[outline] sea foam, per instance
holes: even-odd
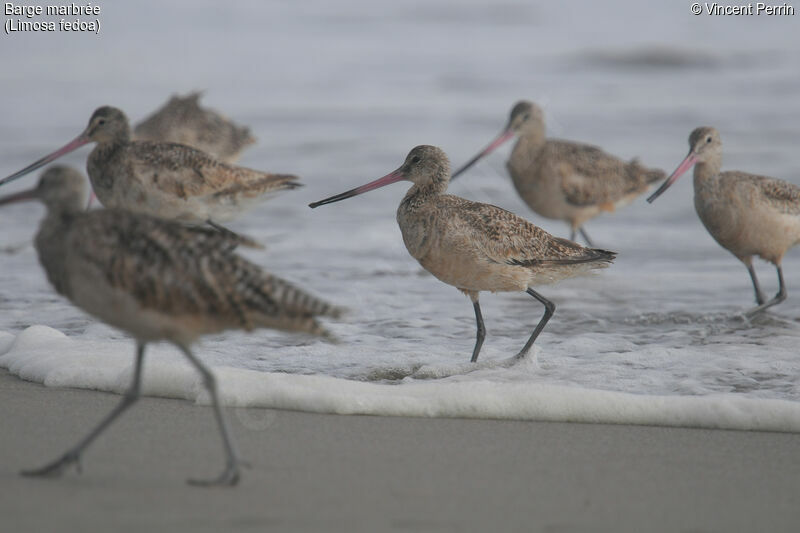
[[[344,379],[321,375],[301,375],[215,366],[223,403],[228,406],[274,408],[320,413],[369,415],[553,421],[589,423],[628,424],[787,432],[800,432],[800,404],[793,401],[745,398],[732,393],[695,396],[646,395],[526,382],[495,381],[491,377],[491,365],[483,364],[482,371],[453,375],[466,365],[455,365],[449,368],[426,368],[425,380],[408,378],[397,384],[376,383]],[[52,328],[37,324],[15,335],[0,332],[0,365],[21,378],[55,387],[71,387],[123,393],[131,380],[133,356],[132,341],[88,340],[69,337]],[[158,344],[150,348],[144,366],[143,394],[153,396],[186,399],[207,405],[208,398],[199,376],[177,351],[166,345]],[[493,366],[503,367],[502,361]]]

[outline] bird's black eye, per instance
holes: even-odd
[[[708,138],[707,136],[706,142],[709,143],[712,141],[712,137],[710,135]]]
[[[412,165],[413,164],[416,164],[420,162],[420,160],[421,160],[419,156],[413,156],[411,160]]]
[[[97,125],[99,125],[100,126],[105,124],[106,120],[101,118],[97,121]]]

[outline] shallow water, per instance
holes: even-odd
[[[424,143],[442,146],[457,166],[498,133],[514,100],[528,97],[544,106],[550,135],[597,144],[612,153],[671,171],[686,153],[688,133],[699,124],[719,127],[725,144],[725,166],[800,182],[799,135],[800,42],[791,17],[715,17],[690,15],[688,5],[645,6],[633,1],[570,3],[569,7],[529,2],[480,3],[433,0],[379,4],[354,2],[286,4],[239,2],[222,10],[212,2],[103,3],[101,34],[3,34],[0,173],[5,176],[75,137],[97,105],[114,104],[139,121],[173,93],[206,88],[205,103],[250,126],[258,140],[239,160],[245,166],[300,174],[307,187],[285,194],[230,225],[265,242],[268,250],[245,254],[269,270],[351,310],[344,320],[327,324],[342,342],[335,345],[276,332],[232,333],[206,338],[197,351],[213,365],[252,370],[258,373],[225,373],[227,391],[240,390],[239,379],[294,380],[298,375],[336,378],[309,382],[294,407],[314,410],[314,396],[332,391],[391,415],[418,412],[376,407],[371,396],[341,380],[391,385],[424,404],[432,416],[497,416],[486,384],[504,386],[519,404],[501,411],[511,418],[545,417],[514,386],[547,391],[553,402],[609,391],[629,394],[626,401],[694,396],[720,403],[762,399],[787,401],[794,421],[800,420],[799,287],[800,250],[790,251],[784,261],[789,300],[772,311],[749,321],[743,314],[754,302],[746,269],[711,239],[693,212],[691,180],[685,177],[651,207],[641,199],[616,213],[593,220],[586,227],[598,246],[618,251],[617,263],[596,275],[538,289],[557,304],[557,313],[539,338],[533,360],[515,366],[502,363],[519,350],[543,311],[540,304],[525,294],[484,294],[481,302],[488,332],[477,371],[467,364],[474,341],[474,317],[469,299],[422,271],[405,250],[393,215],[406,187],[401,184],[311,212],[306,204],[376,178],[399,166],[411,146]],[[30,240],[43,209],[19,204],[0,211],[4,226],[0,247],[22,247],[3,257],[0,330],[15,336],[32,324],[43,324],[67,334],[77,348],[28,352],[15,344],[0,361],[5,366],[37,362],[26,377],[55,384],[121,390],[134,346],[124,335],[86,317],[54,293],[39,270]],[[508,146],[478,165],[450,188],[452,193],[505,207],[564,237],[566,225],[537,217],[518,199],[503,168]],[[194,398],[198,386],[167,378],[157,394]],[[153,359],[155,374],[179,360],[170,347],[157,347]],[[237,403],[282,406],[289,396],[238,396]],[[758,263],[762,286],[771,295],[778,287],[773,267]],[[472,383],[478,397],[468,408],[450,383]],[[84,148],[64,160],[82,168],[89,150]],[[12,192],[34,183],[33,176],[5,188]],[[592,401],[575,408],[591,419]],[[713,415],[691,425],[715,425]],[[766,413],[777,404],[754,402]],[[753,427],[740,420],[725,427]],[[608,415],[603,421],[632,420]]]

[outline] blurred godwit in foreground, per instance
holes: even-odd
[[[657,191],[646,200],[651,203],[694,164],[694,204],[699,217],[708,231],[717,242],[744,263],[748,270],[753,284],[757,306],[747,313],[751,315],[784,301],[787,296],[781,265],[782,259],[787,250],[800,242],[800,187],[778,179],[736,171],[721,172],[722,158],[722,145],[719,132],[713,127],[698,127],[689,136],[690,151],[687,156]],[[776,265],[780,290],[773,299],[766,301],[760,288],[752,262],[754,254]]]
[[[193,92],[184,97],[174,96],[161,108],[136,125],[133,132],[135,139],[142,140],[173,142],[190,146],[202,151],[222,161],[230,163],[234,162],[244,148],[255,142],[255,138],[251,134],[249,128],[240,126],[213,110],[201,107],[199,102],[202,92]]]
[[[94,192],[105,207],[122,209],[192,224],[208,223],[220,229],[219,223],[228,221],[270,193],[298,187],[297,176],[266,173],[221,162],[199,150],[176,143],[131,140],[131,132],[126,114],[115,107],[103,106],[94,112],[86,129],[70,143],[0,181],[0,185],[16,179],[90,142],[97,142],[87,161],[87,169]]]
[[[209,392],[226,455],[226,467],[220,476],[211,480],[189,482],[204,485],[234,485],[239,479],[241,462],[220,407],[214,374],[191,352],[189,346],[199,336],[228,329],[251,329],[263,327],[322,335],[327,334],[314,318],[319,315],[336,316],[339,310],[271,275],[233,252],[240,241],[234,236],[203,228],[195,228],[122,210],[84,210],[85,182],[79,173],[67,167],[53,167],[46,171],[35,189],[0,199],[0,204],[36,198],[45,203],[48,211],[35,240],[40,262],[54,288],[86,312],[133,335],[137,344],[132,384],[116,408],[84,438],[55,461],[41,468],[22,472],[33,476],[59,475],[71,464],[78,465],[83,452],[117,417],[137,400],[140,394],[141,373],[146,343],[163,340],[177,346],[202,375],[204,383]]]
[[[524,357],[556,309],[553,303],[533,290],[532,286],[553,282],[580,274],[592,269],[605,267],[615,258],[613,252],[583,247],[573,242],[554,237],[531,223],[501,208],[445,194],[450,177],[449,159],[438,147],[422,145],[411,150],[402,166],[393,172],[368,184],[311,204],[311,208],[352,197],[401,180],[407,180],[413,183],[397,210],[397,218],[407,250],[427,270],[440,280],[457,288],[470,297],[473,303],[477,325],[477,338],[471,361],[476,362],[485,336],[485,330],[479,304],[479,291],[525,291],[545,306],[545,313],[517,357]]]
[[[566,221],[571,227],[571,241],[579,231],[587,244],[592,247],[592,242],[583,227],[587,221],[605,211],[611,211],[628,204],[655,182],[666,177],[662,170],[649,169],[639,164],[637,160],[626,162],[594,146],[567,141],[545,138],[545,123],[542,110],[535,104],[527,101],[520,101],[512,108],[508,122],[502,133],[484,149],[453,174],[455,178],[515,135],[519,138],[506,165],[517,192],[532,210],[544,217]]]

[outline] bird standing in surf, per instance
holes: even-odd
[[[578,231],[590,247],[594,245],[583,227],[586,222],[605,211],[610,212],[631,202],[651,185],[665,177],[664,171],[644,167],[636,160],[626,162],[594,146],[562,140],[546,139],[543,111],[535,104],[527,101],[520,101],[512,108],[508,122],[502,133],[484,149],[454,173],[454,179],[477,162],[516,135],[518,140],[506,165],[516,190],[530,208],[543,217],[566,221],[571,229],[570,239],[575,240]]]
[[[544,314],[526,343],[516,357],[524,357],[555,311],[555,305],[531,287],[551,283],[609,265],[616,255],[612,252],[583,247],[573,242],[552,236],[543,230],[510,212],[495,206],[471,201],[445,193],[450,179],[450,165],[446,155],[439,147],[422,145],[412,149],[401,166],[392,173],[365,185],[311,204],[312,208],[342,200],[403,180],[411,181],[412,185],[398,207],[397,218],[407,250],[428,271],[440,280],[459,289],[471,298],[476,316],[477,336],[471,359],[477,361],[485,336],[485,329],[479,302],[479,292],[484,291],[525,291],[545,306]]]
[[[93,113],[85,130],[67,145],[0,181],[1,185],[19,178],[88,143],[98,143],[87,159],[87,169],[94,193],[105,207],[122,209],[190,224],[208,224],[226,231],[220,224],[229,221],[272,193],[301,186],[294,175],[272,174],[224,163],[197,149],[176,143],[133,140],[127,116],[117,108],[105,106],[99,108]]]
[[[77,171],[68,167],[54,166],[45,171],[36,188],[2,198],[0,204],[37,199],[46,205],[47,213],[34,240],[40,262],[54,288],[79,308],[111,325],[132,335],[137,341],[132,383],[117,407],[84,438],[56,460],[40,468],[22,472],[31,476],[58,476],[70,465],[78,465],[84,450],[121,414],[140,397],[145,346],[150,342],[167,341],[176,346],[199,372],[208,391],[225,450],[226,467],[218,477],[208,480],[189,480],[197,485],[232,485],[238,483],[242,463],[221,410],[215,376],[189,348],[199,336],[229,329],[251,330],[263,327],[324,336],[330,336],[316,320],[318,316],[338,317],[339,309],[264,271],[235,253],[240,238],[207,228],[193,228],[169,221],[116,209],[84,211],[85,181]]]
[[[747,313],[753,315],[786,300],[787,294],[781,264],[786,251],[800,242],[800,187],[782,180],[738,171],[722,171],[722,144],[719,132],[714,127],[699,127],[692,131],[689,138],[689,153],[667,180],[646,200],[651,203],[670,187],[682,175],[694,165],[694,203],[697,214],[712,237],[746,266],[752,281],[757,305]],[[758,256],[776,266],[779,284],[778,292],[771,300],[765,300],[752,263],[753,256]]]

